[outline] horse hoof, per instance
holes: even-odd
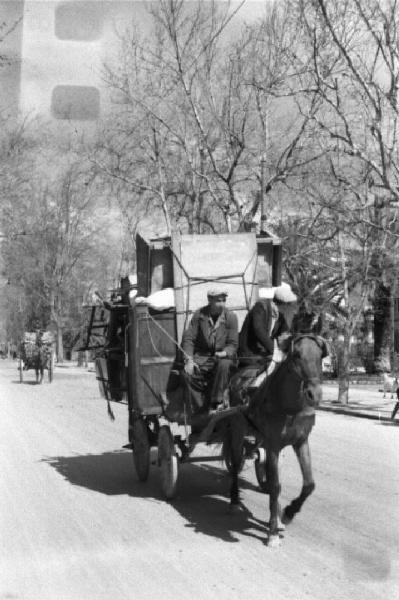
[[[241,513],[243,510],[243,508],[241,504],[236,504],[230,504],[229,507],[229,513],[233,515]]]
[[[278,535],[270,535],[267,541],[267,545],[272,548],[279,547],[281,542],[280,543],[280,539]]]
[[[284,522],[279,518],[277,522],[277,528],[280,533],[281,530],[281,532],[285,531],[286,528]],[[270,529],[270,523],[269,521],[268,526]]]
[[[290,513],[292,512],[286,508],[284,511],[282,519],[282,524],[286,525],[290,523],[293,519],[294,518],[294,514]]]

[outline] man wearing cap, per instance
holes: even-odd
[[[185,374],[187,383],[197,408],[207,408],[210,402],[211,409],[223,405],[225,393],[227,389],[230,371],[237,353],[238,343],[238,325],[237,316],[226,308],[227,290],[222,287],[216,287],[208,291],[208,304],[195,312],[188,328],[183,334],[182,347],[185,359]]]
[[[274,341],[289,334],[289,326],[281,310],[282,306],[295,302],[297,298],[287,283],[280,286],[272,288],[260,288],[259,293],[259,299],[246,316],[240,333],[239,346],[239,356],[240,366],[251,367],[263,370],[269,366],[276,350]]]

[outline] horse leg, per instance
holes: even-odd
[[[266,494],[270,495],[271,491],[270,483],[273,478],[273,474],[274,466],[273,461],[270,457],[270,453],[265,449],[266,453],[266,462],[265,466],[266,480],[262,487],[262,491]],[[278,528],[279,531],[285,531],[285,526],[282,520],[281,515],[281,508],[279,503],[278,516],[277,518]],[[269,525],[270,527],[270,522]]]
[[[310,494],[314,491],[315,487],[312,472],[310,450],[308,439],[293,446],[299,462],[303,479],[303,486],[300,495],[296,498],[285,508],[284,515],[284,522],[289,523],[294,517],[301,509],[303,504]]]
[[[240,505],[240,500],[238,478],[242,460],[245,431],[245,425],[242,417],[238,416],[239,417],[228,419],[226,436],[227,444],[227,452],[229,452],[231,461],[231,474],[230,499],[230,512],[236,512]]]
[[[279,497],[281,490],[281,485],[279,479],[279,471],[278,467],[279,455],[279,450],[276,448],[267,448],[268,464],[268,476],[270,519],[269,524],[269,529],[268,546],[277,546],[279,543],[279,532],[280,512]]]
[[[42,384],[44,374],[44,370],[42,366],[40,368],[40,384]]]

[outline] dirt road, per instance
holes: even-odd
[[[0,361],[1,434],[0,439],[1,532],[0,600],[117,600],[256,599],[291,600],[382,600],[399,597],[399,427],[374,421],[319,412],[311,439],[316,485],[316,491],[287,530],[281,546],[273,550],[265,545],[264,521],[268,516],[267,497],[257,492],[253,464],[249,461],[242,475],[243,500],[249,512],[234,516],[228,515],[228,479],[222,463],[184,465],[181,470],[178,498],[170,504],[162,499],[155,465],[146,484],[139,483],[135,476],[130,451],[121,449],[127,440],[127,407],[116,405],[116,422],[110,422],[93,374],[77,368],[57,368],[53,384],[33,385],[33,372],[29,372],[23,385],[18,383],[16,363]],[[300,488],[299,470],[291,449],[286,449],[281,459],[284,506]]]

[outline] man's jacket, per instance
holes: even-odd
[[[193,315],[189,326],[183,335],[182,347],[186,355],[192,357],[196,354],[206,356],[213,356],[215,352],[225,351],[228,358],[235,358],[238,346],[238,325],[237,316],[232,312],[227,309],[224,309],[215,324],[210,315],[209,306],[205,306],[196,311]]]
[[[283,315],[280,313],[274,315],[275,319],[274,325],[272,328],[273,311],[276,311],[276,306],[268,299],[258,300],[253,307],[248,313],[245,319],[240,333],[239,342],[239,349],[238,353],[241,365],[248,365],[261,364],[268,360],[272,357],[274,349],[274,340],[284,333],[288,332],[289,328]]]

